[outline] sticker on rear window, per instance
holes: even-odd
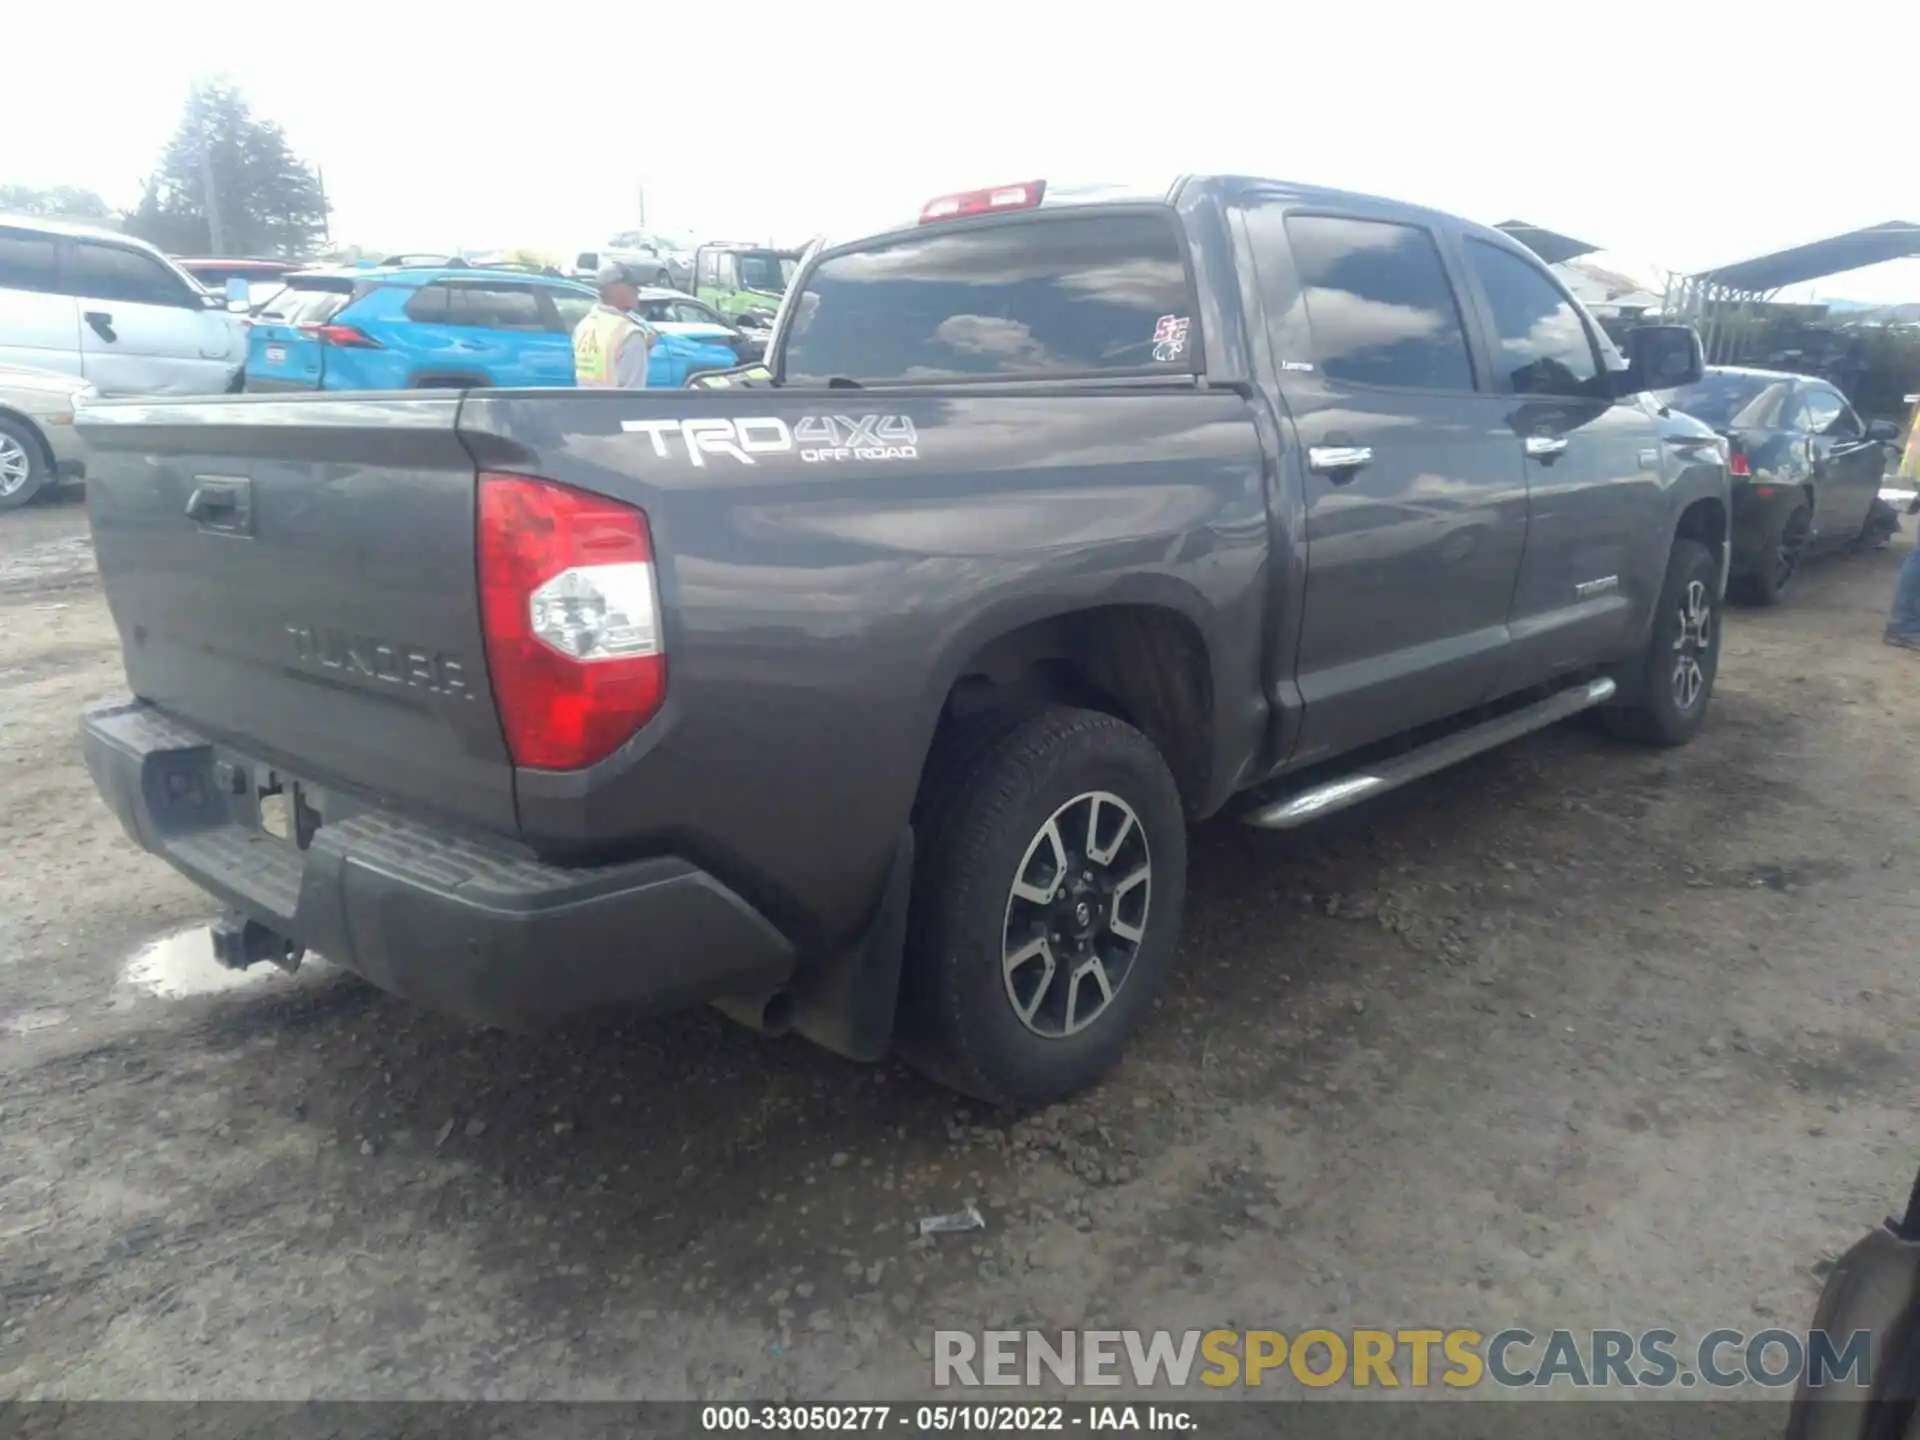
[[[1189,317],[1169,314],[1158,317],[1153,335],[1152,359],[1158,363],[1170,363],[1184,358],[1187,348],[1189,328]]]

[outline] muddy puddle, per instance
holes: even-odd
[[[55,1008],[24,1011],[0,1020],[0,1034],[25,1035],[60,1027],[68,1022],[71,1017],[66,1010]]]
[[[209,928],[201,926],[150,942],[135,954],[122,971],[122,983],[143,994],[166,999],[184,998],[254,988],[275,980],[286,982],[285,972],[270,964],[257,964],[244,970],[227,969],[214,960]]]

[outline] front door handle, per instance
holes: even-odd
[[[1330,475],[1339,484],[1353,478],[1354,472],[1372,463],[1373,453],[1371,446],[1351,445],[1310,446],[1308,454],[1310,468],[1315,472]]]
[[[1569,441],[1563,437],[1541,436],[1528,436],[1524,443],[1526,456],[1548,462],[1563,453],[1569,448]]]
[[[117,336],[112,327],[112,317],[111,313],[91,310],[84,313],[84,318],[90,327],[106,342],[113,343],[117,341]]]

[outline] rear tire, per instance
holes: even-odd
[[[1048,1104],[1089,1086],[1111,1067],[1171,972],[1184,897],[1187,831],[1180,796],[1160,752],[1133,726],[1096,711],[1048,707],[973,720],[943,738],[916,825],[922,860],[916,865],[900,1016],[900,1049],[911,1064],[945,1085],[989,1102],[1024,1107]]]
[[[0,512],[27,505],[53,478],[53,467],[39,435],[22,421],[0,417]]]
[[[1856,553],[1866,553],[1886,547],[1900,530],[1899,515],[1890,504],[1876,496],[1871,504],[1860,533],[1850,548]]]
[[[1717,670],[1721,628],[1714,604],[1719,568],[1711,552],[1698,541],[1683,538],[1675,540],[1645,653],[1622,683],[1629,698],[1621,705],[1598,712],[1602,725],[1619,737],[1654,746],[1673,747],[1688,743],[1705,719]]]
[[[1801,504],[1782,517],[1771,532],[1762,554],[1761,569],[1740,577],[1739,599],[1756,606],[1766,607],[1781,603],[1802,565],[1811,525],[1811,511]]]

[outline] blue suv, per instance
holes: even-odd
[[[244,387],[250,392],[297,390],[380,390],[431,387],[533,387],[574,385],[571,332],[597,300],[594,291],[578,283],[529,271],[440,267],[312,270],[288,275],[286,286],[251,316]],[[651,353],[648,386],[678,388],[694,373],[736,366],[743,359],[724,333],[693,335],[661,332]]]

